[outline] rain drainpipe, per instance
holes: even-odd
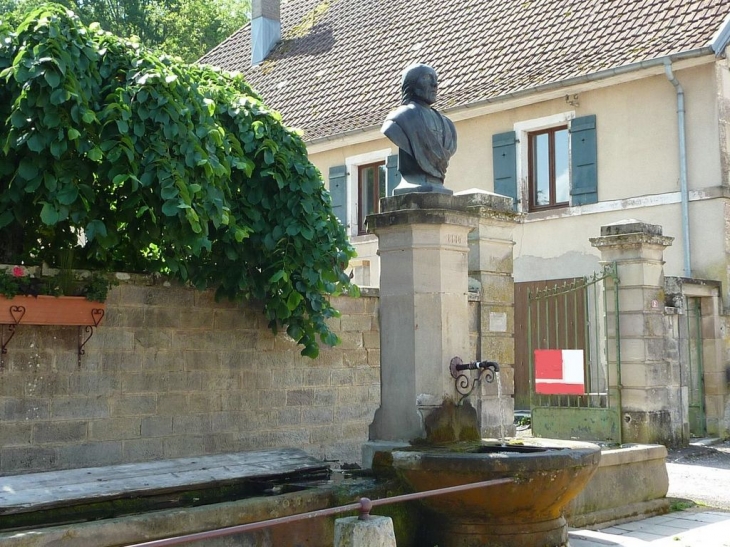
[[[684,276],[690,279],[691,275],[689,223],[687,172],[686,136],[685,123],[685,100],[684,91],[680,83],[676,78],[672,70],[672,64],[670,59],[665,59],[665,72],[668,79],[675,88],[677,96],[677,103],[679,147],[680,177],[681,210],[682,220],[682,231],[684,254]]]

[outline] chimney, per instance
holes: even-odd
[[[262,62],[281,38],[280,7],[280,0],[252,0],[251,33],[251,39],[252,65],[256,65]]]

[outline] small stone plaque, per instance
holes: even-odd
[[[502,313],[490,312],[489,317],[489,330],[492,332],[507,332],[507,313]]]

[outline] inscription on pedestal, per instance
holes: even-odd
[[[463,236],[455,234],[447,234],[446,237],[446,242],[450,244],[456,244],[460,245],[463,244],[464,240]]]

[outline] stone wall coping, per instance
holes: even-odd
[[[668,453],[665,445],[653,445],[629,444],[614,449],[610,449],[602,451],[601,456],[600,466],[622,465],[631,463],[642,462],[653,459],[665,459]]]
[[[589,238],[590,243],[597,248],[601,248],[637,246],[641,245],[661,247],[668,247],[672,245],[674,238],[669,236],[655,235],[637,232],[623,234],[602,236],[594,238]]]
[[[626,220],[615,222],[601,227],[601,236],[624,235],[634,233],[640,233],[659,236],[663,235],[662,226],[651,224],[635,219],[626,219]]]

